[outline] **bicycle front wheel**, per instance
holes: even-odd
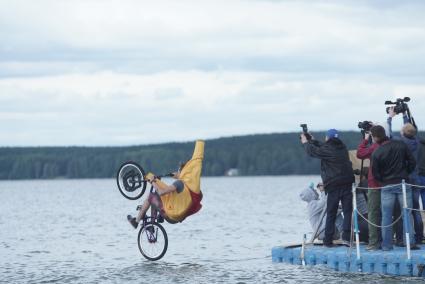
[[[145,258],[151,261],[155,261],[161,259],[165,254],[167,250],[168,246],[168,239],[167,234],[163,226],[155,222],[156,223],[150,223],[140,229],[138,236],[138,246],[141,253]]]
[[[117,173],[116,179],[118,188],[121,194],[126,198],[131,200],[135,200],[140,198],[144,194],[146,187],[146,182],[144,179],[145,173],[142,167],[138,164],[134,162],[127,162],[122,164]]]

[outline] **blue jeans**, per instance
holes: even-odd
[[[420,189],[420,194],[422,201],[423,209],[425,209],[425,188],[420,188],[419,191]],[[425,186],[425,176],[422,176],[418,175],[417,178],[417,185],[424,186]]]
[[[415,239],[418,244],[422,243],[423,235],[423,228],[424,230],[423,223],[421,213],[418,211],[412,211],[413,221],[414,221]],[[420,209],[420,205],[419,205],[421,193],[421,189],[417,187],[413,186],[412,188],[413,206],[414,209]],[[419,183],[414,183],[417,184]]]
[[[402,185],[390,185],[381,188],[381,196],[382,226],[389,226],[392,222],[392,215],[395,202],[399,203],[401,208],[403,208],[403,204]],[[392,225],[388,227],[382,228],[382,250],[391,250],[393,247],[393,232]],[[406,228],[409,233],[410,237],[410,244],[413,245],[415,244],[415,240],[413,230],[412,223],[409,216],[411,216],[410,211],[407,220],[403,220],[404,225],[403,228],[404,233],[403,238],[405,239]],[[407,207],[412,209],[412,191],[410,187],[406,185],[406,191]]]

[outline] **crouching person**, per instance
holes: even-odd
[[[309,221],[313,230],[316,235],[314,237],[320,240],[323,240],[325,236],[326,213],[326,208],[327,200],[326,196],[324,192],[324,188],[323,183],[317,184],[317,191],[314,187],[313,182],[309,187],[305,189],[300,193],[300,197],[303,201],[307,202],[307,206]],[[341,236],[343,225],[343,219],[340,210],[337,214],[335,225],[335,232],[333,236],[333,240],[337,240],[341,238]]]

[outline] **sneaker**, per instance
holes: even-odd
[[[421,248],[420,247],[416,245],[413,245],[409,248],[412,250],[420,250]]]
[[[405,245],[403,241],[396,241],[395,246],[400,247],[405,247]]]
[[[382,247],[382,251],[390,251],[394,249],[391,247]]]
[[[350,241],[344,240],[343,239],[341,243],[346,246],[351,246],[351,245]]]
[[[336,246],[332,243],[327,243],[325,244],[324,242],[323,246],[327,248],[332,248]]]
[[[136,223],[136,218],[132,217],[131,215],[127,215],[127,219],[129,222],[134,228],[135,229],[137,229],[138,225],[137,221]]]

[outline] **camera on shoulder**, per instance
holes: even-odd
[[[394,105],[394,111],[396,114],[403,113],[408,111],[408,107],[407,102],[410,102],[410,98],[409,97],[405,97],[403,98],[399,98],[394,102],[387,100],[389,101],[385,101],[385,105]],[[386,109],[387,115],[389,112],[390,107],[387,107]]]

